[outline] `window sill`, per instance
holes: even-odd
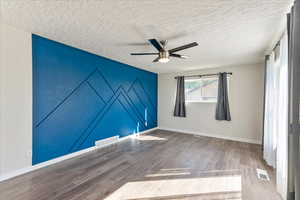
[[[186,101],[186,103],[218,103],[215,101]]]

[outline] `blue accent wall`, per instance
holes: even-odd
[[[32,35],[33,69],[33,165],[42,162],[93,146],[96,140],[99,140],[117,135],[123,137],[133,133],[146,130],[157,126],[157,74],[146,71],[77,49],[36,35]]]

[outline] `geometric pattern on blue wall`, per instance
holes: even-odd
[[[121,64],[107,59],[92,55],[85,55],[89,53],[33,35],[34,102],[33,159],[33,164],[39,163],[93,146],[95,141],[117,135],[123,137],[135,132],[146,130],[157,126],[157,75],[153,80],[153,73],[143,71],[135,68],[131,70],[128,66],[121,68],[122,72],[126,72],[125,76],[131,76],[130,81],[120,78],[114,78],[113,73],[117,71]],[[51,104],[52,100],[50,94],[56,94],[56,91],[64,91],[64,84],[58,84],[55,80],[56,76],[52,75],[53,80],[47,76],[56,70],[53,64],[46,67],[49,62],[48,57],[58,54],[52,52],[60,48],[64,48],[62,54],[69,51],[81,55],[88,56],[87,61],[94,60],[99,60],[102,65],[114,66],[110,68],[99,67],[98,65],[89,68],[82,73],[76,70],[83,70],[78,67],[74,68],[72,72],[80,73],[79,75],[86,73],[77,84],[72,86],[64,96],[55,97],[56,104]],[[64,73],[64,61],[60,60],[56,60],[56,65],[60,65],[62,73]],[[40,39],[46,44],[50,43],[48,48],[44,46],[39,50]],[[73,79],[71,75],[67,80],[61,81],[68,85]],[[144,85],[143,79],[150,76],[151,81]],[[109,79],[104,75],[104,71],[112,74]],[[63,59],[72,59],[68,55],[64,55]],[[44,76],[50,85],[45,84],[45,80],[40,76]],[[39,82],[45,86],[38,86]],[[154,92],[149,92],[150,87]],[[43,111],[39,113],[39,109]]]

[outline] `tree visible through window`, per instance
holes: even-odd
[[[213,77],[211,78],[206,78],[190,79],[186,79],[185,82],[185,94],[186,102],[215,102],[217,101],[218,89],[218,77]]]

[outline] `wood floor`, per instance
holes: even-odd
[[[281,200],[275,191],[273,172],[265,165],[261,158],[260,146],[256,145],[177,133],[158,130],[149,134],[127,140],[115,145],[88,153],[76,158],[65,161],[4,182],[0,182],[0,200],[36,200],[44,199],[50,200],[54,199],[61,200],[65,199],[130,200],[183,199],[193,200],[197,199],[204,200],[212,199],[217,200],[223,199],[262,200]],[[271,176],[271,182],[259,181],[256,176],[256,168],[267,169]]]

